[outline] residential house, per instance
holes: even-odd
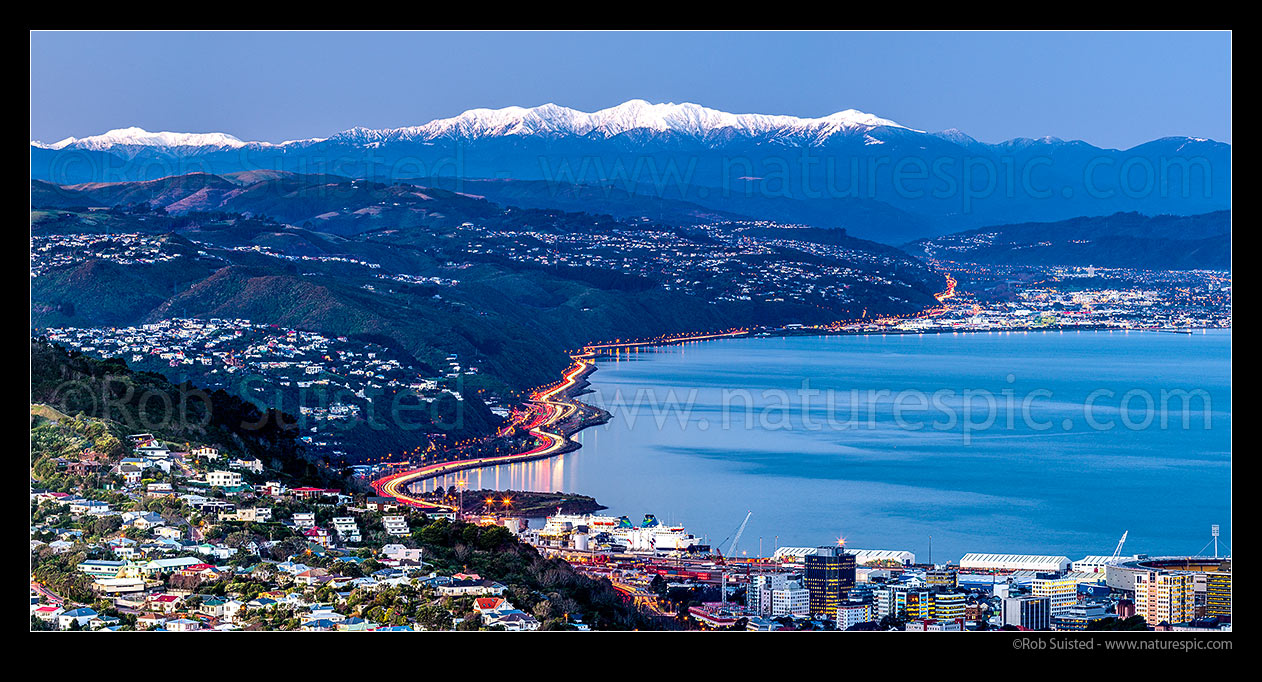
[[[155,613],[164,613],[168,614],[176,612],[182,605],[183,601],[183,597],[175,594],[165,593],[150,594],[145,603],[145,610]]]
[[[243,476],[240,472],[226,471],[212,471],[207,474],[206,479],[208,484],[213,487],[230,488],[234,488],[243,485]]]
[[[147,511],[129,511],[122,514],[123,522],[124,526],[131,527],[135,527],[143,530],[158,526],[165,525],[166,522],[161,515],[155,512]]]
[[[449,584],[437,586],[436,591],[441,596],[500,596],[507,590],[505,586],[491,580],[469,580],[452,580]]]
[[[110,505],[106,502],[94,500],[81,500],[70,504],[70,511],[75,514],[84,514],[100,516],[108,514],[111,510]]]
[[[219,451],[215,448],[207,446],[193,449],[190,454],[199,459],[204,459],[211,462],[216,461],[219,457]]]
[[[154,482],[146,485],[146,495],[149,497],[170,497],[175,495],[173,487],[170,482]]]
[[[389,535],[398,536],[405,536],[410,534],[410,530],[406,521],[403,516],[385,516],[382,520],[385,530]]]
[[[271,507],[254,507],[250,508],[239,509],[234,512],[219,515],[221,520],[259,523],[267,523],[271,521],[273,511]]]
[[[232,468],[244,469],[256,473],[262,473],[264,469],[262,461],[256,458],[239,458],[231,461],[228,465]]]
[[[81,572],[93,577],[113,577],[117,576],[119,572],[127,563],[126,561],[90,560],[86,560],[77,565],[77,569]]]
[[[343,543],[357,543],[361,541],[360,531],[354,517],[335,517],[333,521],[334,529]]]
[[[484,627],[501,627],[509,631],[528,631],[539,630],[540,622],[532,616],[516,609],[512,609],[483,615],[482,619]]]
[[[65,611],[62,607],[54,605],[41,605],[33,608],[31,612],[32,616],[49,623],[58,623],[58,617]]]
[[[320,527],[313,527],[304,531],[303,534],[309,542],[313,542],[322,547],[329,547],[331,544],[330,534],[328,530]]]
[[[370,511],[383,512],[394,511],[400,508],[401,506],[397,499],[392,497],[375,496],[371,496],[366,499],[365,507]]]
[[[157,613],[138,614],[136,624],[138,630],[147,630],[162,627],[168,619],[164,616]]]
[[[201,629],[201,624],[196,620],[184,618],[181,618],[167,621],[164,626],[167,631],[178,632],[184,632],[197,631]]]

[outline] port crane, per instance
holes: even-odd
[[[752,514],[752,510],[750,510],[736,531],[728,548],[726,556],[730,557],[734,556],[740,539],[745,529]],[[719,556],[724,556],[721,552]]]
[[[722,549],[717,550],[718,558],[716,564],[720,567],[721,573],[720,599],[723,603],[727,603],[727,569],[726,562]],[[728,548],[727,556],[732,557],[735,553],[739,541],[745,529],[752,514],[752,510],[750,510],[736,531]],[[728,541],[725,539],[720,546]]]
[[[741,535],[745,533],[745,529],[746,525],[750,524],[750,518],[753,514],[753,510],[746,511],[745,518],[734,534],[727,536],[732,539],[731,545],[727,542],[727,538],[723,538],[723,542],[718,543],[718,547],[714,548],[714,553],[718,553],[718,562],[722,565],[724,557],[730,557],[736,554],[736,547],[738,542],[741,542]],[[727,543],[727,554],[723,553],[723,545]]]

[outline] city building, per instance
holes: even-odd
[[[1206,580],[1206,616],[1230,622],[1232,601],[1231,586],[1231,572],[1207,573]]]
[[[1182,623],[1192,620],[1195,616],[1194,610],[1195,598],[1195,575],[1188,572],[1149,571],[1135,576],[1135,596],[1136,614],[1142,616],[1149,625],[1156,625],[1163,622],[1171,624]]]
[[[837,609],[836,626],[838,630],[844,630],[862,623],[874,621],[871,602],[857,601],[845,601],[838,605]]]
[[[1039,597],[1047,597],[1050,603],[1051,613],[1054,617],[1067,611],[1073,604],[1077,603],[1077,591],[1078,581],[1071,577],[1061,576],[1054,574],[1038,574],[1031,583],[1030,590],[1033,595]]]
[[[1001,621],[1004,625],[1008,625],[1029,630],[1050,630],[1051,618],[1051,607],[1049,598],[1030,595],[1015,596],[1002,599]]]
[[[915,620],[908,623],[905,627],[905,631],[937,632],[946,631],[962,631],[966,630],[963,617],[949,620],[944,620],[933,618]]]
[[[909,551],[901,550],[875,550],[853,549],[847,548],[846,552],[855,557],[856,566],[909,566],[915,563],[915,554]],[[822,548],[816,547],[779,547],[773,555],[773,560],[785,563],[802,563],[806,556],[816,554]]]
[[[746,589],[746,606],[748,611],[753,614],[765,616],[771,614],[772,602],[772,591],[776,589],[785,589],[787,582],[787,575],[780,573],[753,575]]]
[[[1057,614],[1053,613],[1052,624],[1053,629],[1063,631],[1077,631],[1086,630],[1088,625],[1093,621],[1116,617],[1116,615],[1108,613],[1105,604],[1101,602],[1078,602]]]
[[[810,615],[811,605],[811,593],[795,581],[787,581],[783,587],[771,590],[771,616],[776,617],[789,616],[804,617]]]
[[[809,593],[809,610],[811,615],[832,619],[836,617],[836,609],[844,599],[848,590],[855,586],[856,565],[854,556],[845,552],[844,547],[819,547],[816,552],[805,556],[805,586]]]
[[[925,585],[931,588],[947,588],[952,589],[957,587],[958,571],[954,568],[948,566],[940,567],[936,566],[926,570],[925,576]]]
[[[1033,571],[1056,572],[1062,573],[1068,571],[1072,562],[1065,556],[1030,555],[990,554],[971,553],[964,555],[959,564],[961,571]]]
[[[940,621],[950,621],[965,618],[966,594],[959,592],[949,591],[951,592],[931,592],[931,617]]]
[[[932,617],[933,593],[920,585],[908,583],[886,584],[873,591],[874,619],[878,620],[888,617],[893,617],[906,620]]]

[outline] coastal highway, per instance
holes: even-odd
[[[520,453],[495,457],[483,457],[437,463],[394,474],[375,480],[372,484],[378,494],[395,498],[404,504],[424,510],[453,511],[453,506],[426,501],[408,494],[407,489],[410,484],[458,471],[549,457],[563,452],[569,440],[554,427],[578,412],[578,405],[569,396],[570,392],[593,366],[596,352],[603,349],[657,345],[743,336],[748,334],[747,329],[719,333],[669,337],[639,342],[602,343],[585,346],[582,351],[571,356],[573,363],[565,372],[560,381],[533,391],[529,404],[530,408],[521,416],[517,426],[529,432],[536,440],[536,446]]]
[[[525,413],[519,426],[536,438],[536,446],[520,453],[495,457],[484,457],[438,463],[384,477],[372,483],[378,494],[395,498],[402,503],[424,510],[453,511],[454,507],[422,500],[406,493],[407,487],[412,483],[463,470],[549,457],[561,452],[568,442],[565,436],[550,429],[576,412],[579,407],[567,397],[569,392],[592,366],[591,353],[583,353],[572,356],[574,363],[566,370],[561,381],[535,391],[530,399],[531,409]]]
[[[677,336],[664,336],[657,339],[633,342],[619,342],[592,344],[584,347],[584,352],[588,354],[604,349],[641,347],[646,346],[657,346],[675,343],[737,337],[749,335],[751,331],[744,329],[739,329],[731,331],[709,334],[704,334]]]
[[[404,504],[425,510],[454,511],[454,506],[419,499],[405,492],[410,484],[459,471],[544,458],[562,453],[569,441],[566,435],[557,431],[556,425],[568,419],[580,409],[569,396],[570,391],[593,366],[595,356],[602,350],[653,346],[747,336],[752,332],[747,329],[735,329],[722,332],[696,334],[668,335],[642,341],[622,340],[589,344],[571,357],[573,363],[558,382],[532,392],[528,410],[519,417],[515,425],[529,432],[536,440],[535,446],[522,452],[494,457],[482,457],[437,463],[393,474],[373,481],[372,485],[379,495],[392,497]],[[948,273],[946,290],[936,296],[940,303],[954,297],[956,280]],[[942,311],[941,307],[932,310]]]

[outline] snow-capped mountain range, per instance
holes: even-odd
[[[32,140],[31,146],[51,150],[74,149],[105,151],[120,148],[151,148],[167,150],[301,147],[323,142],[366,145],[393,142],[427,142],[442,138],[473,140],[492,137],[515,136],[611,137],[638,130],[660,133],[673,133],[703,141],[719,133],[760,138],[771,138],[794,144],[818,144],[835,135],[863,134],[880,127],[912,130],[895,122],[852,109],[817,118],[756,114],[733,114],[690,103],[653,104],[643,100],[631,100],[620,105],[588,113],[550,103],[531,108],[472,109],[450,118],[438,119],[422,125],[387,129],[352,128],[327,137],[278,143],[241,140],[227,133],[193,133],[149,132],[134,126],[83,138],[70,137],[50,144]]]
[[[79,149],[103,151],[118,147],[150,147],[164,149],[184,147],[189,148],[239,148],[248,144],[231,135],[224,133],[193,133],[149,132],[137,126],[120,129],[110,130],[103,134],[82,138],[69,137],[54,143],[31,142],[32,146],[48,150]]]
[[[227,133],[177,133],[125,128],[89,137],[31,143],[31,178],[61,184],[146,180],[192,173],[230,174],[245,171],[283,171],[395,182],[434,182],[437,178],[494,180],[480,189],[506,204],[600,212],[632,214],[662,198],[688,202],[707,210],[877,234],[889,241],[990,225],[1135,211],[1146,214],[1188,215],[1230,208],[1231,145],[1193,137],[1162,138],[1125,150],[1099,148],[1082,141],[1037,136],[985,144],[956,129],[930,133],[852,109],[817,118],[725,112],[690,103],[658,104],[635,100],[590,113],[555,105],[477,109],[421,125],[386,129],[352,128],[327,137],[279,142],[245,141]],[[633,206],[612,206],[604,194],[612,187],[644,199]]]

